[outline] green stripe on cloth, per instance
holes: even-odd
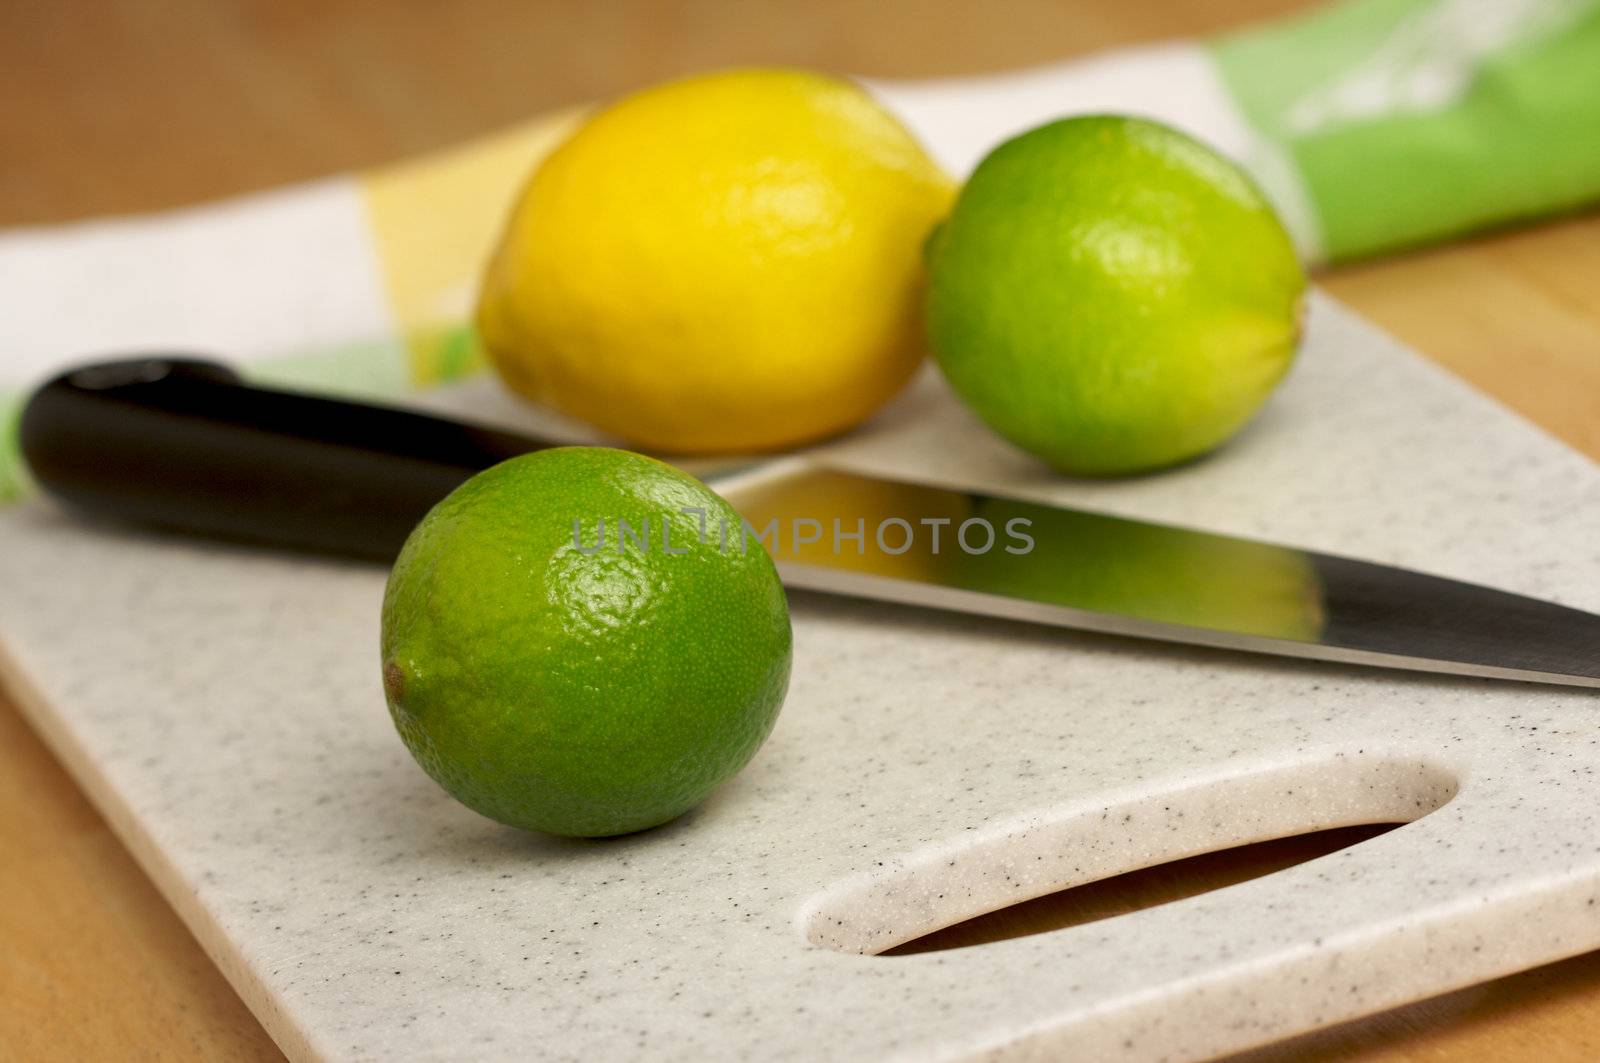
[[[18,430],[24,395],[12,392],[0,392],[0,505],[4,505],[29,493],[31,486],[20,452]]]
[[[347,397],[380,397],[398,395],[413,390],[409,350],[399,337],[380,337],[311,351],[273,356],[241,366],[239,370],[254,382],[265,385],[309,390]]]
[[[1322,230],[1324,252],[1335,261],[1437,240],[1490,225],[1561,211],[1600,199],[1600,0],[1532,0],[1494,5],[1464,0],[1355,0],[1281,23],[1220,38],[1210,44],[1223,78],[1257,132],[1283,149],[1299,169]]]

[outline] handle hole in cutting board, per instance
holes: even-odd
[[[1331,829],[1225,849],[1152,866],[1049,894],[960,922],[878,953],[887,957],[970,947],[1072,927],[1173,902],[1257,878],[1348,848],[1397,828],[1400,822]]]
[[[1458,785],[1454,773],[1430,760],[1360,752],[1327,754],[1314,760],[1144,786],[1119,796],[1043,809],[958,833],[844,878],[813,896],[798,915],[797,927],[808,944],[848,953],[881,955],[945,929],[1006,909],[1004,914],[983,927],[953,933],[940,948],[1020,936],[1133,911],[1271,874],[1374,837],[1436,811],[1454,797]],[[1132,884],[1144,890],[1164,878],[1166,885],[1133,902],[1110,902],[1106,887],[1086,907],[1083,895],[1014,917],[1015,906],[1149,869],[1154,877]],[[1265,842],[1279,845],[1238,858],[1246,871],[1227,882],[1215,872],[1228,857],[1211,860],[1212,885],[1206,885],[1207,863],[1174,870],[1174,863]],[[1084,913],[1061,924],[1039,925],[1044,908]],[[996,925],[1019,929],[993,936]]]

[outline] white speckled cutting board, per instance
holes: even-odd
[[[867,1059],[1068,1058],[1194,1059],[1256,1044],[1600,946],[1600,705],[1596,692],[1358,670],[1158,645],[796,594],[793,688],[774,736],[746,771],[703,807],[664,829],[606,842],[562,841],[501,828],[454,804],[413,765],[391,729],[380,690],[376,638],[383,570],[83,525],[36,502],[0,515],[0,629],[8,672],[38,724],[282,1046],[295,1058]],[[1322,299],[1299,367],[1255,427],[1216,458],[1168,474],[1118,483],[1064,483],[983,432],[929,380],[835,457],[862,467],[993,487],[1389,561],[1600,610],[1600,469]],[[1407,825],[1350,849],[1248,883],[1110,920],[970,949],[891,958],[861,954],[986,909],[1174,857],[1328,826],[1400,820]]]

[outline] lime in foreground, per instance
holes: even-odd
[[[1238,167],[1199,142],[1160,124],[1134,118],[1097,116],[1066,119],[1036,129],[999,146],[978,167],[928,247],[930,277],[927,307],[929,339],[942,370],[960,397],[999,434],[1066,473],[1114,476],[1151,470],[1197,457],[1224,442],[1246,423],[1288,370],[1298,341],[1305,278],[1287,233],[1262,194]]]
[[[791,633],[786,600],[772,562],[758,542],[742,543],[738,514],[698,481],[660,462],[621,450],[567,446],[515,458],[473,477],[436,506],[414,530],[393,567],[384,598],[381,635],[384,689],[395,725],[416,760],[445,790],[481,814],[514,826],[570,836],[612,836],[660,825],[687,811],[742,768],[769,734],[786,693],[791,659]]]

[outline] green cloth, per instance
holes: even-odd
[[[1209,44],[1227,85],[1256,132],[1291,158],[1318,224],[1323,256],[1334,261],[1381,253],[1490,226],[1567,210],[1600,198],[1600,2],[1586,0],[1348,0],[1298,18],[1221,37]]]

